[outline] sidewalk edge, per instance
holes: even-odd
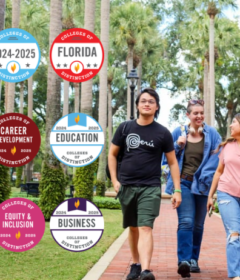
[[[123,232],[112,244],[104,254],[99,260],[82,279],[83,280],[98,280],[111,262],[112,260],[118,252],[121,247],[127,238],[128,236],[128,228],[123,231]]]

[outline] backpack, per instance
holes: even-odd
[[[126,138],[129,133],[131,126],[134,120],[130,120],[125,122],[122,131],[122,133],[120,141],[120,149],[117,158],[117,173],[118,175],[121,166],[121,162],[124,154],[125,142]],[[111,181],[111,177],[108,165],[108,163],[107,162],[106,169],[106,174],[107,176]]]

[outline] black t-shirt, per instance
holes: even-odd
[[[135,119],[131,125],[130,130],[126,138],[123,157],[120,170],[120,178],[119,180],[122,185],[143,184],[151,186],[160,186],[162,152],[167,153],[173,151],[174,149],[172,136],[168,129],[154,121],[150,124],[145,126],[138,125]],[[115,145],[120,146],[120,140],[124,124],[123,122],[118,128],[113,138],[112,143]]]

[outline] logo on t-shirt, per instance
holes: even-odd
[[[149,142],[142,140],[141,139],[139,135],[132,133],[128,135],[126,139],[127,150],[129,151],[129,149],[135,149],[139,147],[141,145],[145,145],[150,147],[154,147],[153,139]]]

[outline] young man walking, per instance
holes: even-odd
[[[117,171],[117,157],[120,149],[123,130],[125,123],[120,124],[115,134],[109,151],[108,162],[112,183],[122,206],[123,218],[123,228],[129,227],[129,244],[132,256],[133,263],[129,274],[126,279],[131,280],[137,279],[144,280],[156,280],[153,274],[150,270],[150,264],[153,251],[153,239],[152,232],[154,220],[159,214],[161,195],[161,183],[160,179],[162,154],[165,153],[169,165],[175,188],[172,201],[174,210],[180,205],[181,201],[180,178],[179,169],[175,154],[171,133],[165,127],[154,121],[158,116],[160,110],[159,97],[155,90],[146,87],[138,96],[136,100],[137,112],[137,120],[132,120],[128,133],[124,142],[124,150],[120,170]]]

